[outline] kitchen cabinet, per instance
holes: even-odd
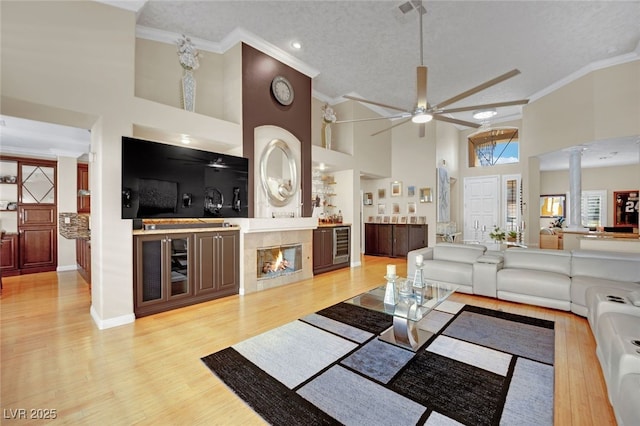
[[[0,251],[1,249],[0,260],[0,265],[2,276],[9,276],[19,274],[18,255],[18,235],[14,233],[12,234],[7,233],[2,236]]]
[[[76,259],[77,263],[78,271],[83,278],[90,286],[91,284],[91,241],[87,239],[83,238],[76,238]]]
[[[371,255],[393,257],[406,257],[409,251],[428,246],[428,225],[424,224],[420,225],[415,224],[387,224],[365,223],[365,255]]]
[[[77,213],[90,213],[90,195],[81,195],[81,191],[89,192],[89,171],[88,164],[84,163],[77,163],[77,187],[78,191],[77,198]]]
[[[137,317],[144,316],[194,304],[233,294],[237,294],[239,290],[239,231],[225,231],[223,232],[199,232],[195,233],[177,232],[134,236],[134,312]]]

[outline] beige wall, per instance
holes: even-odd
[[[57,166],[57,203],[58,213],[69,212],[77,212],[77,162],[76,158],[66,157],[58,157]],[[72,270],[76,268],[75,240],[65,238],[58,232],[58,243],[57,250],[58,258],[57,263],[58,265],[57,270]]]
[[[640,168],[637,164],[617,167],[585,168],[581,170],[581,182],[582,190],[607,190],[607,203],[606,201],[608,223],[603,226],[613,226],[614,211],[613,210],[613,192],[618,191],[631,190],[640,188]],[[569,173],[567,169],[562,171],[545,171],[540,173],[540,190],[541,194],[565,194],[569,192]],[[547,227],[550,219],[547,218],[539,220]]]

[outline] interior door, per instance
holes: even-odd
[[[500,176],[485,176],[464,178],[464,233],[463,237],[465,241],[491,242],[489,234],[495,226],[500,226],[500,193],[499,188]]]

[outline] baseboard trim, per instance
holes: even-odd
[[[73,271],[78,269],[77,265],[66,265],[62,266],[57,266],[56,271],[56,272],[60,272]]]
[[[92,318],[100,330],[103,330],[127,324],[135,322],[135,316],[133,313],[103,320],[99,316],[93,305],[92,305],[90,309],[90,313]]]

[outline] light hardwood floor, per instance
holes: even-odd
[[[2,424],[12,424],[9,410],[56,409],[57,418],[53,424],[85,424],[89,425],[170,424],[242,425],[263,423],[260,418],[229,390],[201,363],[200,358],[245,339],[351,297],[382,283],[387,263],[395,263],[401,276],[406,272],[406,262],[402,260],[363,256],[363,266],[319,275],[307,281],[244,296],[234,296],[140,319],[131,324],[101,331],[96,328],[89,314],[90,298],[88,287],[76,272],[46,273],[4,278],[4,287],[1,299],[1,392]],[[606,389],[595,353],[595,343],[586,319],[570,313],[455,293],[451,300],[556,321],[555,425],[616,425],[606,394]],[[47,424],[41,420],[19,421],[19,424]]]

